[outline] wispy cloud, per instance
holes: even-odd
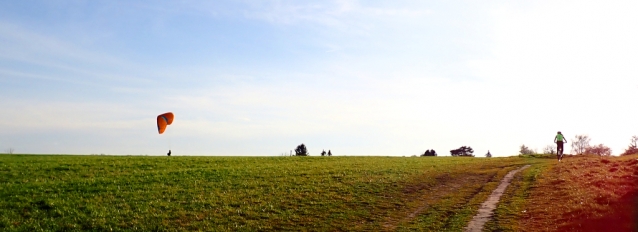
[[[355,23],[354,19],[358,19],[360,24],[365,19],[377,18],[376,20],[382,21],[385,19],[377,17],[396,18],[410,18],[414,19],[425,16],[430,15],[432,10],[419,7],[415,8],[405,4],[380,4],[374,7],[375,3],[366,1],[347,0],[343,1],[305,2],[289,1],[281,1],[251,2],[250,6],[250,11],[245,12],[248,18],[262,19],[272,23],[281,24],[295,24],[308,22],[315,23],[326,26],[341,27],[345,26],[350,23]]]
[[[35,15],[29,21],[18,17],[0,21],[0,108],[7,109],[0,117],[0,150],[8,142],[18,142],[23,150],[42,142],[41,150],[89,152],[91,148],[121,153],[163,153],[171,145],[191,154],[229,155],[276,155],[304,141],[312,149],[326,147],[347,154],[410,155],[434,148],[441,154],[458,146],[470,145],[480,154],[489,150],[498,156],[515,154],[520,144],[541,148],[550,143],[557,129],[569,135],[588,133],[597,141],[608,143],[617,152],[638,126],[626,106],[628,100],[636,97],[637,34],[630,30],[635,19],[632,2],[601,4],[589,2],[457,3],[362,1],[188,1],[153,3],[114,1],[90,5],[69,3],[60,9],[82,15],[82,19]],[[157,136],[154,126],[154,116],[172,110],[177,117],[166,136]],[[41,29],[47,20],[52,20],[51,29]]]
[[[48,101],[44,102],[37,100],[27,100],[11,98],[5,98],[0,107],[4,109],[10,109],[3,113],[2,120],[0,127],[3,128],[3,133],[15,134],[28,133],[39,130],[101,130],[131,128],[140,128],[140,122],[147,117],[152,118],[146,121],[151,121],[155,115],[149,115],[146,109],[142,109],[135,103],[130,103],[96,102],[90,103],[86,102]]]
[[[65,41],[52,36],[34,32],[17,25],[4,22],[0,22],[0,38],[4,45],[0,49],[0,59],[20,64],[2,67],[7,71],[17,74],[21,73],[31,77],[38,77],[53,80],[64,80],[68,82],[81,83],[96,82],[90,80],[106,81],[127,82],[148,83],[152,81],[146,77],[132,76],[130,71],[126,74],[120,70],[134,70],[140,67],[127,61],[102,53],[79,47],[70,42]],[[35,70],[47,69],[46,74]]]

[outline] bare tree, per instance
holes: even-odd
[[[588,135],[576,135],[574,139],[572,139],[571,148],[572,146],[572,153],[578,154],[582,154],[585,153],[586,150],[589,146],[590,148],[590,142],[591,140]]]
[[[14,152],[14,148],[10,148],[6,150],[6,153],[9,154],[13,154]]]
[[[612,150],[608,147],[602,144],[597,145],[588,147],[585,151],[585,153],[589,154],[593,154],[601,156],[611,156],[611,154]]]
[[[524,145],[521,145],[519,153],[522,155],[530,155],[535,154],[535,151],[529,148],[523,144]]]
[[[634,135],[631,139],[631,142],[628,147],[622,155],[627,155],[638,154],[638,136]]]
[[[546,154],[556,154],[556,149],[557,149],[556,145],[552,144],[551,145],[547,145],[543,150],[543,153]]]

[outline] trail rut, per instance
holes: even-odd
[[[508,186],[511,182],[513,178],[516,173],[530,167],[530,165],[526,165],[520,168],[509,172],[501,181],[499,185],[482,205],[478,212],[468,224],[464,231],[469,232],[478,232],[482,231],[485,223],[489,220],[493,213],[500,198],[505,191]]]
[[[403,216],[396,218],[391,218],[383,224],[383,231],[394,231],[399,224],[411,221],[429,207],[431,203],[438,201],[448,193],[456,191],[469,183],[478,182],[486,182],[492,177],[488,175],[480,175],[478,176],[458,176],[454,178],[447,176],[439,176],[437,179],[439,184],[433,187],[429,188],[429,194],[424,195],[412,201],[419,202],[420,206],[404,213]]]

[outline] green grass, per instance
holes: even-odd
[[[439,231],[443,230],[450,231],[461,231],[477,212],[480,206],[488,197],[508,172],[513,170],[521,165],[513,165],[511,166],[497,166],[475,170],[470,169],[460,173],[455,182],[460,185],[458,188],[447,191],[443,191],[441,200],[433,202],[427,206],[427,210],[414,221],[401,229],[418,230]]]
[[[0,231],[73,230],[136,230],[149,231],[200,230],[381,230],[390,228],[405,229],[443,229],[460,230],[471,218],[480,204],[495,187],[506,172],[524,164],[546,162],[538,159],[505,158],[389,157],[169,157],[0,155]],[[405,216],[419,207],[423,207],[423,203],[429,203],[414,219],[405,221]],[[457,183],[453,188],[437,188],[442,182]],[[458,182],[469,177],[470,181]]]
[[[503,194],[491,220],[486,223],[484,227],[486,231],[519,231],[523,230],[518,222],[527,213],[526,210],[532,189],[539,175],[547,171],[551,168],[551,162],[549,163],[539,163],[515,175],[510,185]]]

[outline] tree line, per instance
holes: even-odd
[[[295,156],[309,156],[309,153],[307,148],[305,144],[302,143],[295,148]],[[327,153],[324,149],[320,154],[322,156],[332,156],[332,153],[329,149]],[[292,153],[291,154],[292,156]]]
[[[590,144],[591,138],[587,135],[576,135],[571,141],[572,154],[576,154],[580,155],[585,154],[590,154],[602,156],[611,156],[612,152],[611,148],[603,144],[592,145]],[[543,153],[539,153],[537,150],[529,148],[524,144],[520,146],[519,153],[521,155],[548,154],[556,155],[556,144],[548,145],[543,149]],[[474,150],[469,146],[462,146],[456,149],[450,150],[450,155],[454,157],[474,157]],[[627,155],[638,154],[638,136],[634,135],[631,139],[629,145],[621,155]],[[295,148],[295,156],[308,156],[309,154],[306,145],[302,143]],[[419,156],[425,157],[434,156],[439,156],[434,149],[429,149]],[[326,154],[325,150],[321,152],[321,156],[333,156],[330,149]],[[488,151],[485,157],[492,157],[492,154]]]
[[[469,146],[462,146],[456,149],[450,150],[450,155],[454,157],[474,157],[474,150]],[[309,156],[308,150],[305,144],[302,143],[295,148],[295,156]],[[430,156],[438,156],[438,155],[434,149],[428,149],[423,154],[419,155],[423,157]],[[323,156],[327,155],[328,156],[332,156],[332,154],[330,150],[326,153],[324,149],[320,154]],[[493,156],[491,154],[488,150],[488,152],[485,156],[489,158]],[[291,154],[292,156],[292,152],[291,150]]]
[[[580,155],[585,154],[589,154],[601,156],[611,156],[612,152],[611,148],[603,144],[591,145],[591,138],[587,135],[576,135],[571,141],[571,148],[572,154]],[[556,155],[556,144],[548,145],[543,149],[543,153],[540,153],[535,150],[531,149],[523,144],[520,146],[519,153],[521,155],[548,154]],[[638,136],[635,135],[631,137],[630,143],[623,153],[621,153],[621,156],[627,155],[638,154]]]

